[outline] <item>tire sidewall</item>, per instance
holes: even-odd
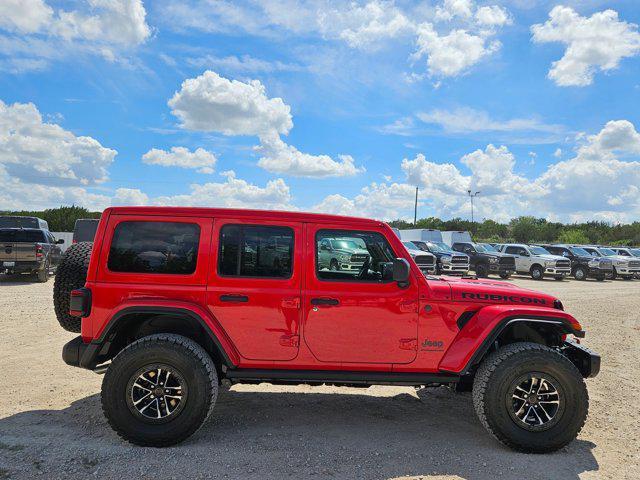
[[[541,267],[537,266],[533,266],[531,269],[531,277],[535,280],[541,280],[543,279],[544,273]],[[536,275],[536,272],[540,273]]]
[[[586,279],[586,272],[584,268],[582,267],[577,267],[574,273],[574,278],[581,281]]]
[[[103,408],[110,423],[126,438],[135,443],[138,438],[146,442],[154,442],[154,440],[168,444],[178,443],[195,432],[207,417],[211,403],[216,401],[211,396],[211,386],[207,370],[195,357],[171,344],[153,343],[130,350],[125,350],[114,359],[104,378],[102,388],[102,398]],[[127,401],[129,379],[141,368],[153,364],[165,364],[177,370],[185,380],[188,393],[184,407],[174,418],[164,423],[156,424],[141,420],[130,410]]]
[[[564,445],[574,439],[586,418],[588,406],[588,399],[582,378],[576,379],[576,372],[560,358],[554,358],[553,354],[542,352],[528,352],[520,355],[516,354],[502,362],[490,377],[485,390],[486,417],[490,427],[500,437],[505,437],[518,449],[525,449],[531,451],[549,451]],[[530,431],[517,425],[507,410],[507,404],[513,392],[508,391],[515,380],[523,374],[540,372],[550,376],[558,382],[558,386],[564,396],[564,407],[561,418],[550,429],[534,432]]]
[[[488,275],[488,270],[489,270],[487,265],[481,263],[476,265],[476,275],[481,278],[486,278]]]

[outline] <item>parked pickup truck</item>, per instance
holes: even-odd
[[[431,253],[427,251],[422,250],[416,245],[413,242],[403,241],[403,244],[421,271],[425,274],[432,274],[436,273],[436,257]]]
[[[474,391],[470,398],[481,423],[493,437],[514,449],[527,452],[548,452],[560,449],[576,438],[587,418],[589,403],[585,379],[598,374],[601,357],[575,340],[586,335],[579,321],[566,311],[558,298],[503,282],[469,278],[425,276],[388,225],[376,220],[294,212],[202,208],[116,207],[103,212],[93,244],[77,244],[68,249],[59,272],[60,278],[75,277],[81,265],[88,265],[83,284],[62,298],[63,289],[54,292],[54,305],[67,302],[69,313],[81,319],[81,334],[64,345],[62,357],[67,364],[105,374],[101,389],[101,406],[110,426],[124,439],[141,446],[166,447],[186,440],[212,415],[235,415],[236,402],[226,401],[223,413],[218,414],[215,406],[220,384],[254,383],[365,386],[372,385],[441,386]],[[323,240],[354,239],[370,253],[355,276],[352,271],[321,268],[319,260]],[[272,244],[274,235],[289,259],[275,272],[269,264],[262,268],[261,247]],[[458,409],[438,408],[439,421],[457,422]],[[431,410],[409,402],[426,414]],[[387,426],[402,429],[405,424]]]
[[[612,260],[606,257],[594,257],[582,248],[574,246],[564,245],[546,245],[539,245],[552,254],[569,259],[571,263],[571,273],[576,280],[585,280],[588,278],[594,278],[599,281],[603,281],[607,276],[611,276],[612,272]]]
[[[59,244],[65,243],[62,239],[56,240],[48,230],[25,228],[1,228],[0,233],[0,271],[9,274],[19,274],[23,273],[36,274],[39,282],[46,282],[49,277],[49,273],[57,268],[62,254]]]
[[[614,279],[620,277],[627,280],[631,279],[636,275],[640,274],[640,259],[617,254],[614,250],[605,247],[589,246],[583,246],[582,248],[592,255],[599,257],[606,257],[612,260],[613,266],[613,270],[610,278]]]
[[[468,255],[454,250],[449,246],[442,242],[413,241],[412,243],[422,250],[433,254],[436,258],[436,274],[449,274],[466,275],[470,268],[470,261]]]
[[[318,264],[321,269],[325,268],[331,270],[338,271],[342,270],[357,273],[361,270],[365,262],[370,256],[365,244],[363,244],[359,238],[332,238],[326,237],[320,240],[318,248]]]
[[[511,255],[507,255],[485,245],[471,242],[455,242],[451,245],[453,250],[464,253],[469,256],[471,270],[474,270],[478,277],[483,278],[491,274],[497,274],[503,279],[507,279],[516,271],[515,258]]]
[[[529,275],[536,280],[541,280],[545,276],[551,276],[557,280],[562,280],[571,273],[571,261],[564,257],[552,254],[545,249],[539,246],[531,246],[523,244],[501,244],[498,249],[504,253],[515,256],[516,273]]]

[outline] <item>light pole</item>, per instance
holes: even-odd
[[[476,191],[473,195],[471,190],[468,190],[468,194],[470,199],[471,207],[471,218],[472,224],[474,223],[474,219],[473,200],[474,198],[481,193],[480,191]]]
[[[416,186],[415,200],[414,209],[414,226],[418,225],[417,224],[417,215],[418,197],[418,186]]]

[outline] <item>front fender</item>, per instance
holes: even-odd
[[[461,329],[445,353],[439,365],[439,370],[461,374],[467,373],[469,369],[479,362],[503,329],[515,322],[542,323],[555,324],[561,331],[580,337],[584,336],[581,325],[573,316],[561,310],[545,307],[529,307],[514,305],[492,305],[481,308]]]

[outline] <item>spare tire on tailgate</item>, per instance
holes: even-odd
[[[72,290],[84,287],[86,280],[89,261],[93,245],[93,242],[82,242],[71,245],[66,251],[57,269],[55,278],[53,294],[53,299],[56,316],[63,329],[72,332],[80,333],[81,325],[81,318],[72,316],[69,313],[70,294]]]

